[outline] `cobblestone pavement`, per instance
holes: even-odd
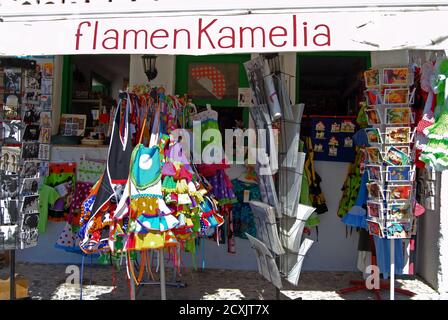
[[[185,300],[212,299],[224,300],[231,299],[251,299],[262,300],[275,299],[275,289],[255,271],[246,271],[211,269],[207,269],[203,271],[185,270],[180,279],[187,286],[182,288],[167,287],[167,299]],[[303,272],[298,287],[286,286],[281,292],[280,299],[295,299],[300,297],[305,300],[341,300],[348,299],[353,300],[375,299],[373,292],[363,291],[342,295],[335,292],[339,289],[351,286],[348,281],[361,278],[360,274],[355,272]],[[25,276],[29,282],[29,291],[32,299],[46,299],[63,300],[80,299],[80,286],[65,283],[69,273],[65,273],[67,266],[58,264],[38,264],[18,263],[16,268],[18,274]],[[124,269],[115,272],[116,286],[114,291],[112,269],[108,266],[86,266],[84,274],[83,299],[88,300],[102,300],[129,299],[129,287]],[[418,278],[410,280],[397,280],[398,286],[412,291],[417,294],[411,298],[399,294],[395,295],[396,299],[440,299],[439,295],[431,288]],[[139,288],[137,300],[160,299],[160,287],[156,285],[146,285]],[[8,269],[0,269],[0,277],[5,280],[8,276]],[[383,299],[388,299],[389,291],[385,290],[381,292]],[[172,280],[169,270],[167,270],[167,281]]]

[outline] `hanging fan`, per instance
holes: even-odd
[[[192,68],[191,73],[194,79],[204,88],[218,99],[222,99],[224,97],[226,89],[226,83],[225,78],[222,72],[213,66],[202,65]]]

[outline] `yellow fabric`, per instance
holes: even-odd
[[[136,237],[135,246],[134,250],[158,249],[164,247],[164,234],[160,232],[154,231],[152,231],[146,234],[137,234]]]

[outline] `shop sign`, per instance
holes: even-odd
[[[403,12],[391,14],[377,13],[362,15],[357,12],[277,14],[251,14],[228,16],[131,17],[127,18],[120,17],[105,19],[71,19],[0,23],[0,34],[2,38],[0,45],[0,55],[110,54],[141,54],[145,53],[164,54],[183,54],[198,55],[228,53],[324,51],[367,51],[409,49],[429,49],[439,50],[448,48],[448,11],[423,11],[421,12]],[[430,23],[414,23],[417,21],[430,21]]]

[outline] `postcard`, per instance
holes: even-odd
[[[369,125],[376,125],[381,124],[381,117],[379,113],[376,108],[372,108],[370,109],[366,109],[365,114],[366,112],[367,120]]]
[[[410,184],[406,184],[404,185],[389,185],[387,191],[389,201],[390,200],[410,200],[412,193],[412,185]]]
[[[371,220],[367,220],[367,223],[369,228],[369,232],[372,236],[373,235],[380,237],[383,237],[382,227],[378,222]]]
[[[406,86],[411,84],[410,77],[410,70],[407,68],[384,68],[383,70],[382,83],[383,85],[394,86]]]
[[[398,148],[390,147],[392,148],[388,148],[384,157],[384,160],[388,163],[395,166],[400,166],[407,165],[409,162],[409,155],[405,153],[399,149]]]
[[[385,89],[384,92],[384,103],[382,104],[389,105],[407,105],[409,102],[409,88],[398,88],[396,89]]]
[[[411,129],[410,127],[386,127],[385,132],[385,143],[388,144],[406,144],[410,143]]]
[[[410,108],[406,107],[400,107],[402,108],[394,107],[390,107],[385,109],[386,115],[386,123],[389,124],[406,124],[408,125],[412,123],[412,113]]]
[[[23,143],[22,148],[22,159],[26,160],[30,160],[37,159],[39,155],[39,143]]]
[[[370,181],[382,181],[382,167],[379,165],[366,165],[366,169],[368,173],[368,177]]]
[[[379,183],[375,181],[376,182],[373,182],[367,183],[367,188],[369,197],[373,199],[383,199],[384,197],[383,191],[382,184]]]
[[[30,124],[26,125],[23,136],[23,140],[26,141],[36,141],[39,139],[40,129],[39,125],[33,125]]]
[[[20,211],[24,212],[28,212],[37,211],[39,210],[39,204],[38,206],[39,200],[39,195],[33,195],[31,196],[27,196],[23,197],[22,210]]]
[[[369,162],[371,163],[382,164],[383,161],[382,158],[380,150],[378,147],[367,147],[366,150]]]
[[[40,143],[49,144],[51,140],[51,128],[42,127],[40,130],[39,141]]]
[[[386,222],[385,234],[388,239],[397,239],[410,238],[411,234],[411,229],[412,227],[411,222],[404,221],[402,222],[393,222],[387,221],[389,222]]]
[[[367,214],[369,218],[383,219],[383,205],[381,202],[371,201],[367,201]]]
[[[404,165],[402,166],[387,166],[386,181],[393,181],[391,182],[400,181],[411,181],[411,166],[409,165]]]
[[[39,173],[41,162],[39,161],[25,161],[22,167],[21,175],[24,177],[30,178],[39,177]]]
[[[41,160],[50,160],[50,144],[40,144],[39,147],[39,152],[38,159]]]
[[[39,178],[26,178],[22,180],[22,185],[20,193],[23,197],[24,196],[34,195],[38,193],[39,182]]]
[[[381,105],[382,101],[381,96],[381,92],[377,89],[369,89],[365,91],[366,101],[368,106],[374,106]]]
[[[366,131],[367,139],[370,145],[371,144],[375,144],[382,143],[382,139],[381,134],[378,128],[366,128],[365,131]]]
[[[372,87],[376,87],[380,85],[380,81],[379,70],[377,69],[371,69],[364,72],[365,86],[368,88]]]
[[[51,127],[52,123],[51,112],[45,111],[40,113],[40,122],[42,127]]]
[[[387,219],[390,220],[399,220],[410,219],[412,214],[410,202],[394,202],[388,204],[388,214]]]

